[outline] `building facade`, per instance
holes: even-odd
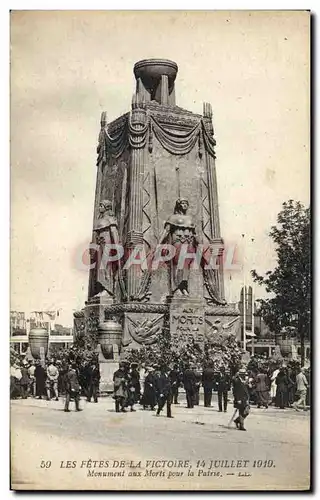
[[[73,343],[74,339],[73,332],[73,328],[63,326],[48,318],[45,313],[33,314],[27,316],[24,312],[10,311],[10,345],[18,354],[26,354],[29,346],[29,338],[30,330],[39,327],[46,329],[49,335],[49,349],[51,345],[57,347],[70,347]],[[39,314],[42,316],[39,319]]]

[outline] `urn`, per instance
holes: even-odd
[[[281,353],[284,357],[288,357],[292,352],[292,346],[294,346],[296,342],[295,341],[294,339],[279,339],[277,342],[280,348],[281,352]]]
[[[121,324],[116,321],[117,320],[109,319],[100,323],[98,328],[99,332],[99,341],[103,355],[107,359],[113,359],[113,345],[117,345],[120,351],[121,342],[122,338],[122,328]]]
[[[41,349],[42,347],[44,351],[44,356],[46,356],[48,349],[49,338],[49,334],[47,330],[43,328],[34,328],[30,330],[29,336],[29,340],[30,350],[33,358],[40,359]]]

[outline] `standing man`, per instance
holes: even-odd
[[[215,374],[214,370],[213,365],[214,364],[210,363],[204,368],[202,376],[202,383],[204,391],[204,407],[211,407],[212,393],[215,382]]]
[[[22,376],[20,380],[21,394],[22,399],[27,399],[29,390],[30,381],[28,373],[28,363],[24,360],[21,366],[21,372]]]
[[[20,382],[22,375],[21,370],[18,365],[16,361],[11,367],[10,372],[10,395],[11,399],[16,399],[17,397],[21,395],[21,391]]]
[[[88,398],[89,396],[89,389],[91,370],[91,366],[90,362],[83,360],[77,365],[78,367],[78,373],[80,388],[80,393]]]
[[[176,363],[171,371],[170,370],[169,376],[171,384],[172,395],[173,399],[173,404],[179,404],[178,399],[178,395],[181,378],[177,363]]]
[[[183,375],[183,381],[186,394],[187,403],[187,407],[189,408],[193,408],[194,406],[194,400],[196,388],[196,377],[195,373],[193,369],[193,366],[187,365]]]
[[[223,365],[220,369],[217,381],[218,400],[219,412],[222,412],[222,399],[223,401],[223,411],[227,413],[228,393],[229,389],[230,391],[231,381],[229,375],[227,374],[224,366]]]
[[[48,402],[51,398],[51,391],[53,391],[55,398],[56,401],[58,401],[58,385],[59,371],[52,360],[51,360],[47,368],[47,377],[46,382],[47,396]]]
[[[35,372],[35,366],[33,362],[30,362],[30,365],[28,369],[28,373],[30,382],[30,393],[34,398],[36,395],[36,391]]]
[[[234,408],[238,409],[239,415],[234,421],[238,429],[242,431],[246,431],[244,424],[244,420],[248,415],[250,410],[249,403],[249,392],[246,384],[245,383],[246,373],[246,369],[240,369],[236,375],[233,380],[233,388],[234,404]]]
[[[138,365],[137,363],[133,363],[132,362],[131,367],[129,374],[129,387],[131,399],[131,411],[135,411],[134,407],[132,406],[140,401],[141,393],[140,374],[138,370]]]
[[[299,412],[298,406],[302,406],[305,411],[306,407],[306,399],[308,386],[308,382],[304,372],[304,368],[301,368],[296,378],[297,390],[297,392],[299,396],[299,400],[292,405],[295,410]]]
[[[158,407],[157,411],[156,416],[160,416],[160,413],[166,402],[167,404],[167,418],[174,418],[171,413],[172,395],[170,378],[168,376],[166,372],[166,366],[161,366],[160,370],[160,374],[156,381],[157,386],[158,400]]]
[[[92,361],[89,367],[89,377],[88,382],[87,401],[91,403],[91,399],[93,396],[94,403],[98,403],[98,401],[99,385],[101,376],[100,375],[99,363],[96,361]]]
[[[45,392],[46,372],[39,360],[36,360],[35,374],[36,386],[36,395],[38,399],[42,399],[42,396],[44,396]]]
[[[67,374],[66,379],[66,396],[64,412],[70,412],[69,408],[70,398],[74,398],[76,411],[82,411],[79,406],[80,400],[80,388],[79,379],[77,371],[77,366],[74,362],[70,367]]]
[[[202,375],[201,368],[198,364],[195,368],[195,386],[194,401],[194,405],[197,406],[199,405],[200,397],[200,390],[202,379]]]
[[[126,402],[127,398],[127,382],[125,368],[125,363],[120,361],[119,365],[119,369],[115,371],[113,376],[114,388],[114,392],[113,397],[115,400],[115,412],[126,412],[125,407]]]

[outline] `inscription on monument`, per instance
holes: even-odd
[[[200,301],[187,299],[183,299],[179,300],[173,300],[170,309],[170,324],[171,340],[174,345],[175,342],[182,343],[189,343],[193,341],[200,344],[204,343],[205,335],[204,304]]]

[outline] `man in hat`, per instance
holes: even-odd
[[[42,399],[42,395],[43,397],[45,393],[45,390],[46,372],[44,368],[41,364],[40,360],[36,360],[35,373],[34,371],[35,376],[36,386],[36,395],[38,399]]]
[[[20,381],[22,377],[21,369],[20,368],[16,362],[11,366],[10,373],[10,395],[11,399],[16,399],[21,393]]]
[[[31,362],[29,363],[28,372],[30,382],[29,384],[30,390],[30,394],[35,397],[36,395],[36,391],[35,372],[35,366],[34,362]]]
[[[88,369],[88,376],[89,374],[88,382],[87,401],[91,403],[91,399],[93,396],[94,403],[98,403],[98,398],[100,379],[101,378],[100,374],[100,370],[98,361],[94,360],[90,362]]]
[[[50,400],[51,398],[51,392],[53,391],[55,398],[56,401],[58,401],[58,385],[59,371],[55,365],[54,361],[52,360],[51,360],[47,368],[46,375],[47,373],[46,383],[47,395],[47,399]]]
[[[239,415],[234,421],[238,429],[242,431],[246,431],[244,424],[244,419],[248,416],[250,408],[249,405],[249,393],[248,388],[245,382],[246,376],[246,370],[242,367],[233,379],[233,388],[234,404],[234,408],[238,409]]]
[[[184,372],[183,377],[183,381],[186,394],[187,403],[187,407],[189,408],[193,408],[194,406],[194,401],[196,390],[196,375],[194,369],[194,365],[192,365],[188,364]]]
[[[66,381],[66,396],[64,412],[70,412],[69,407],[70,399],[73,398],[75,402],[76,411],[81,411],[79,404],[80,402],[80,388],[79,379],[77,371],[77,365],[73,362],[70,366],[67,374]]]
[[[210,362],[203,370],[202,377],[202,383],[204,391],[204,406],[207,407],[211,407],[212,393],[215,383],[215,373],[213,365],[214,364]]]
[[[141,395],[140,374],[138,370],[138,364],[136,363],[131,363],[131,365],[130,369],[128,373],[128,382],[129,396],[130,402],[129,400],[128,404],[131,408],[131,411],[135,411],[134,406],[134,404],[138,403],[140,400]]]
[[[167,374],[166,366],[161,366],[160,370],[160,374],[156,382],[157,386],[158,400],[158,407],[157,411],[156,416],[160,416],[160,413],[166,402],[167,404],[167,418],[174,418],[171,413],[172,395],[172,391],[170,379]]]
[[[223,402],[223,411],[227,413],[228,392],[230,389],[230,378],[228,374],[227,374],[224,366],[221,366],[217,380],[218,401],[219,411],[220,412],[222,412],[222,400]]]
[[[30,382],[28,371],[28,363],[25,359],[21,364],[21,372],[22,376],[20,380],[21,394],[22,399],[27,399],[28,395],[29,388]]]
[[[297,389],[297,393],[299,397],[298,401],[292,404],[293,408],[297,411],[299,411],[298,407],[301,406],[305,411],[306,407],[306,400],[307,390],[309,385],[307,379],[305,375],[305,370],[304,368],[300,368],[300,370],[296,378]]]
[[[169,372],[169,376],[171,384],[172,390],[173,404],[179,404],[178,400],[179,388],[181,380],[181,375],[179,371],[179,368],[177,364],[175,364],[172,370]]]
[[[127,384],[126,363],[122,361],[119,364],[119,369],[114,372],[113,378],[114,386],[114,390],[113,397],[115,400],[115,412],[126,412],[125,407],[126,402],[127,398]]]

